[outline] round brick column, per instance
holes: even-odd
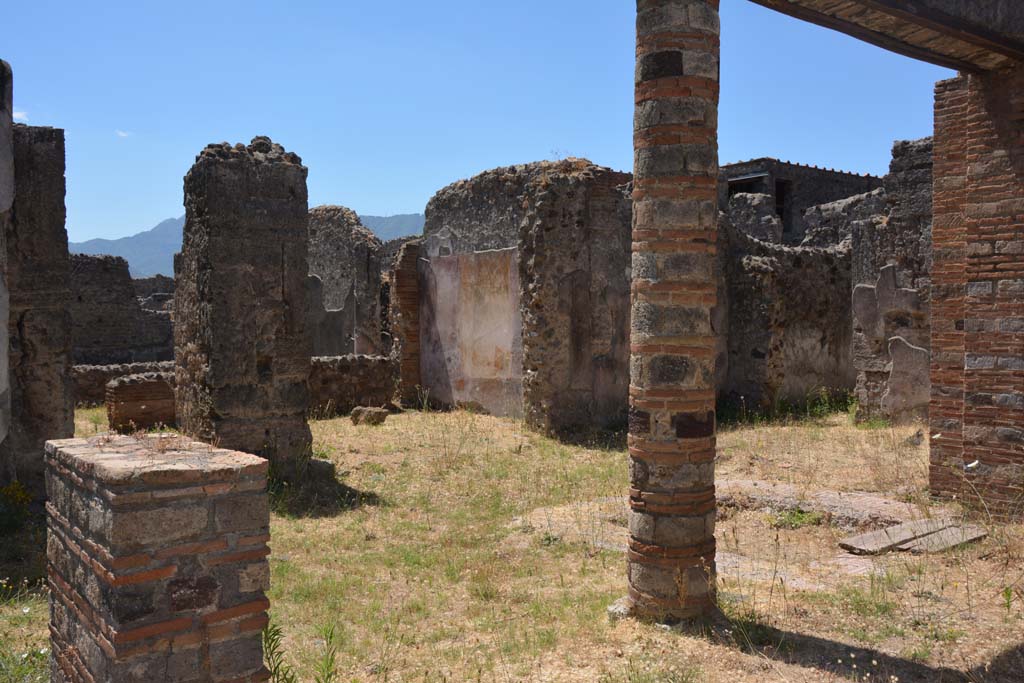
[[[668,621],[698,617],[712,609],[715,596],[715,501],[714,478],[715,436],[715,340],[711,312],[716,302],[715,257],[717,226],[717,113],[719,94],[719,0],[637,0],[637,45],[634,140],[635,172],[632,272],[631,370],[629,448],[631,482],[628,563],[629,594],[625,606],[636,617]]]

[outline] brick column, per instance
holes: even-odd
[[[933,494],[955,495],[961,492],[963,464],[964,360],[965,356],[963,319],[967,293],[966,272],[966,232],[964,212],[966,197],[966,167],[967,79],[962,77],[937,83],[935,91],[935,128],[933,160],[933,260],[931,286],[931,396],[929,408],[930,438],[930,481]],[[969,289],[973,294],[986,292],[991,286],[981,283]]]
[[[1003,71],[969,76],[938,85],[936,105],[935,248],[935,290],[933,294],[933,382],[940,382],[932,396],[932,490],[939,495],[955,495],[997,517],[1024,518],[1024,199],[1024,146],[1019,127],[1024,115],[1024,66]]]
[[[638,0],[635,111],[635,187],[634,191],[629,452],[631,477],[628,564],[628,610],[638,617],[669,621],[700,616],[712,608],[715,596],[714,485],[715,429],[715,335],[710,316],[716,301],[715,267],[717,224],[717,120],[719,64],[718,0]]]
[[[256,456],[216,448],[179,437],[104,436],[46,442],[48,579],[51,592],[51,680],[57,683],[130,682],[210,682],[254,683],[270,678],[263,666],[260,632],[267,622],[269,512],[266,485],[267,462]]]

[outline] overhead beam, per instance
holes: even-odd
[[[962,41],[1008,57],[1017,61],[1024,62],[1024,43],[971,23],[961,18],[942,11],[922,6],[921,3],[908,0],[853,0],[859,4],[921,27],[927,28]]]
[[[749,0],[755,3],[801,20],[840,32],[899,54],[936,65],[967,73],[980,73],[986,71],[983,67],[967,61],[939,54],[899,40],[888,35],[871,30],[854,23],[795,4],[786,0]],[[863,0],[856,0],[864,5]]]

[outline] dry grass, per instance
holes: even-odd
[[[620,446],[569,446],[532,434],[515,422],[470,413],[409,413],[393,416],[381,427],[353,426],[346,417],[312,424],[318,453],[333,459],[345,484],[378,500],[328,516],[272,518],[272,618],[284,629],[286,656],[304,680],[311,680],[324,626],[336,626],[341,681],[582,681],[608,683],[656,683],[794,681],[1017,681],[1021,676],[1009,654],[1024,641],[1024,531],[1019,527],[992,527],[992,537],[977,545],[938,557],[895,556],[837,565],[837,539],[846,533],[810,516],[780,517],[766,511],[736,510],[719,524],[722,620],[704,629],[677,630],[630,622],[608,623],[604,609],[624,592],[624,561],[615,544],[624,532],[621,497],[627,486],[626,458]],[[721,434],[719,477],[784,481],[807,491],[824,488],[883,492],[926,507],[927,445],[910,445],[915,429],[857,429],[841,414],[817,421],[727,429]],[[45,647],[45,613],[33,609],[13,626],[19,607],[0,604],[0,637],[22,651]],[[88,435],[96,425],[80,410],[78,426]]]

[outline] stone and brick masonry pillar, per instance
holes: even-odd
[[[46,480],[48,492],[48,575],[51,592],[51,680],[56,683],[217,682],[252,683],[269,679],[262,660],[261,630],[267,622],[269,511],[266,489],[267,462],[259,457],[212,447],[175,436],[159,437],[104,436],[50,442],[46,444]]]
[[[936,91],[934,206],[935,217],[932,321],[931,484],[934,494],[957,497],[998,518],[1024,519],[1024,137],[1020,134],[1024,112],[1024,65],[998,72],[967,76],[938,84]]]
[[[719,0],[638,0],[635,111],[635,188],[634,193],[629,452],[631,481],[628,562],[629,593],[625,606],[637,617],[669,621],[701,616],[711,610],[715,601],[714,478],[715,436],[715,335],[710,316],[716,301],[715,269],[717,224],[717,111],[719,95]]]
[[[65,219],[65,154],[64,131],[56,128],[14,125],[14,146],[16,189],[13,215],[5,230],[8,284],[10,292],[10,311],[8,324],[12,410],[12,421],[9,438],[0,448],[0,458],[13,467],[16,477],[38,496],[43,494],[43,454],[45,440],[68,438],[74,434],[73,394],[71,368],[70,267]]]
[[[308,422],[311,340],[307,327],[307,172],[299,157],[264,137],[256,137],[249,146],[220,144],[204,148],[184,180],[186,215],[183,246],[177,267],[175,302],[176,411],[179,425],[185,433],[209,443],[270,458],[285,478],[292,473],[290,463],[310,450],[311,436]]]

